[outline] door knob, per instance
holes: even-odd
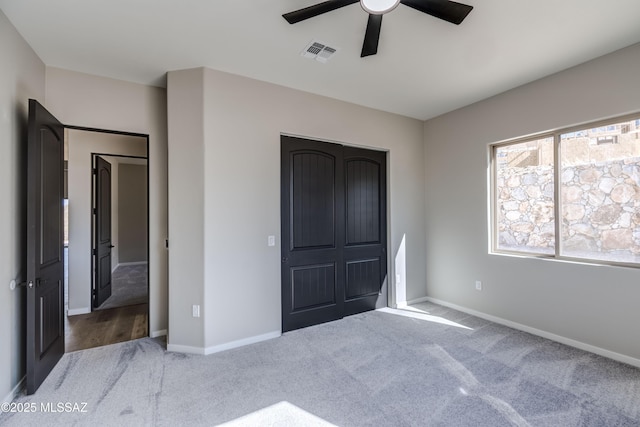
[[[18,287],[26,287],[33,288],[33,283],[32,281],[26,282],[22,282],[18,283],[17,284],[15,280],[11,280],[9,287],[10,287],[10,290],[15,290],[17,286]]]
[[[23,282],[15,284],[13,289],[15,289],[15,286],[20,287],[28,287],[29,289],[33,289],[34,285],[34,283],[33,281],[29,281],[27,282]]]

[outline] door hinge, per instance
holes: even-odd
[[[96,249],[93,249],[92,251],[92,255],[95,255],[93,256],[97,255],[97,253]]]
[[[97,175],[97,168],[94,168],[92,171],[93,175]]]

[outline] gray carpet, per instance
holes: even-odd
[[[95,310],[100,310],[139,304],[148,302],[148,288],[147,284],[148,266],[147,264],[120,266],[112,273],[112,295],[99,307]]]
[[[86,413],[29,413],[0,415],[1,426],[87,425],[148,426],[204,425],[253,426],[271,425],[286,426],[492,426],[640,426],[640,369],[635,368],[433,304],[420,304],[424,314],[389,309],[352,316],[342,320],[287,333],[280,338],[208,356],[199,356],[165,352],[163,342],[149,338],[66,354],[35,396],[20,396],[15,402],[40,404],[51,402],[86,403]]]

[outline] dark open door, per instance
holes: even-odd
[[[64,353],[64,347],[63,224],[63,178],[64,130],[63,125],[35,100],[29,100],[27,187],[27,338],[26,353],[27,361],[27,393],[31,394],[35,392]]]
[[[339,145],[283,136],[281,144],[282,190],[282,318],[283,332],[341,318],[348,315],[387,305],[385,282],[386,272],[386,153],[346,147]]]
[[[111,281],[112,277],[111,256],[111,250],[113,247],[111,239],[111,164],[97,155],[95,167],[95,206],[94,210],[95,218],[95,251],[94,264],[95,268],[94,291],[94,296],[93,301],[94,307],[98,307],[108,299],[111,295]]]

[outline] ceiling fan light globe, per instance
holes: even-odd
[[[361,7],[368,13],[372,14],[379,15],[389,12],[395,8],[400,2],[400,0],[360,0]]]

